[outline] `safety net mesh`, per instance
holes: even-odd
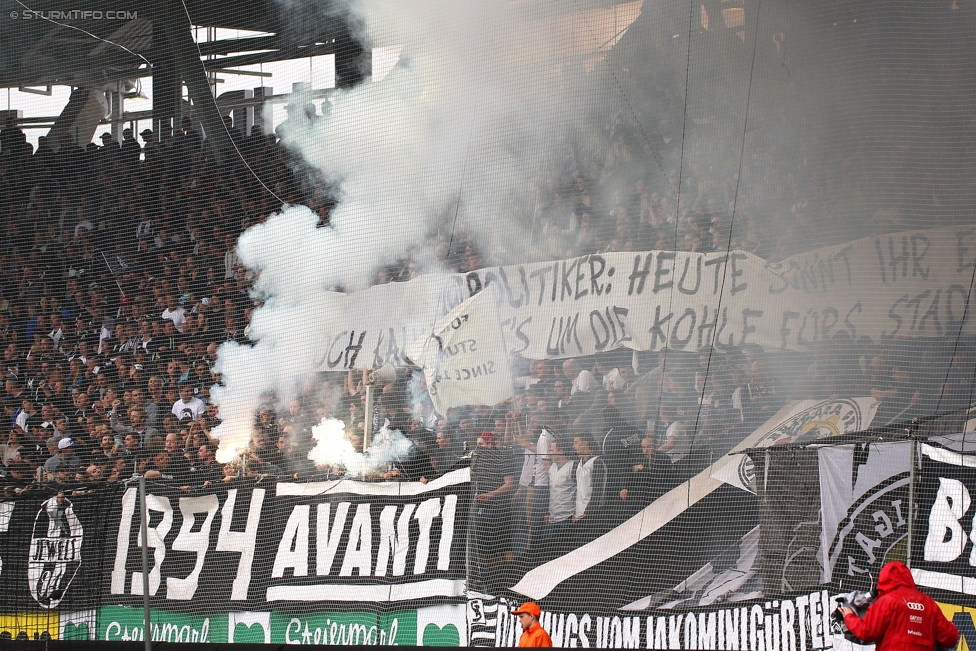
[[[970,305],[976,271],[975,8],[974,0],[593,0],[419,1],[343,0],[134,0],[118,3],[0,0],[0,78],[7,94],[0,135],[0,342],[5,380],[0,452],[0,638],[193,642],[515,646],[523,631],[515,607],[532,600],[556,646],[797,651],[855,644],[832,614],[846,592],[869,589],[885,561],[904,560],[970,640],[975,640],[970,505],[976,326]]]

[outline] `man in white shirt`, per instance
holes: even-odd
[[[512,382],[517,389],[526,390],[530,387],[540,383],[546,384],[550,378],[551,374],[551,368],[549,362],[545,360],[531,360],[529,368],[530,370],[529,375],[517,377]]]
[[[678,409],[671,405],[662,405],[659,414],[660,419],[667,427],[663,443],[659,446],[658,451],[667,454],[672,463],[677,463],[686,457],[690,451],[692,442],[693,433],[692,428],[688,427],[686,423],[678,420]]]
[[[166,308],[161,314],[161,318],[165,320],[172,320],[178,332],[182,333],[184,329],[184,325],[186,321],[185,309],[178,304],[174,294],[169,294],[165,296]]]
[[[582,369],[579,363],[576,359],[570,358],[563,363],[563,373],[567,380],[571,381],[572,385],[570,394],[574,395],[578,392],[589,392],[599,387],[600,383],[590,371]]]
[[[573,520],[580,529],[593,527],[594,522],[598,523],[604,507],[608,475],[606,465],[602,458],[593,454],[598,448],[591,434],[587,432],[579,432],[574,437],[573,448],[579,458],[579,462],[576,466],[576,496]]]
[[[623,365],[612,369],[603,377],[603,385],[605,390],[610,391],[621,391],[627,389],[636,378],[635,374],[631,366],[627,365]]]
[[[195,421],[206,411],[206,406],[204,402],[194,396],[192,385],[186,382],[180,384],[180,399],[173,404],[172,413],[181,421],[188,417]]]
[[[567,454],[567,450],[562,449],[560,442],[554,438],[550,445],[550,451],[551,463],[548,470],[550,495],[548,513],[545,519],[551,530],[555,525],[568,523],[573,518],[576,501],[576,488],[574,468]]]
[[[29,433],[28,422],[29,424],[29,418],[38,414],[34,402],[28,399],[25,392],[23,396],[20,409],[14,412],[15,415],[13,420],[14,426],[18,428],[25,433]]]
[[[52,313],[50,317],[51,331],[48,335],[53,341],[55,349],[60,349],[60,345],[64,335],[64,327],[61,320],[61,315],[58,313]]]
[[[549,446],[551,462],[548,469],[549,487],[549,497],[548,512],[545,518],[545,535],[541,551],[544,556],[551,557],[561,554],[563,547],[561,538],[565,539],[566,530],[572,522],[576,501],[576,481],[574,464],[568,457],[568,451],[554,436]]]
[[[550,486],[550,476],[548,472],[551,463],[550,454],[550,448],[551,444],[554,439],[553,434],[542,427],[539,436],[535,444],[534,473],[533,486],[544,488]]]
[[[529,548],[540,539],[544,517],[548,510],[549,492],[549,476],[548,472],[550,461],[549,455],[550,445],[553,438],[552,434],[542,426],[537,416],[533,416],[529,423],[529,430],[525,436],[517,436],[514,442],[524,448],[524,458],[523,471],[520,478],[520,490],[526,489],[526,516],[530,526],[525,547]],[[533,443],[532,433],[536,431],[540,432]]]

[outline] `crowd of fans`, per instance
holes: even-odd
[[[211,372],[221,342],[245,342],[253,302],[249,295],[250,276],[238,265],[234,250],[239,233],[280,206],[261,182],[289,201],[315,204],[314,192],[308,190],[287,151],[259,129],[244,139],[228,120],[231,134],[249,167],[262,176],[242,175],[243,162],[221,167],[207,160],[201,136],[186,119],[177,133],[142,131],[143,146],[127,128],[120,144],[107,137],[82,149],[66,134],[53,143],[43,136],[35,152],[13,120],[0,133],[0,210],[6,234],[0,259],[0,316],[6,393],[3,405],[11,429],[3,448],[5,493],[24,491],[33,481],[70,487],[120,481],[144,471],[149,478],[174,481],[187,490],[256,473],[255,463],[218,464],[214,459],[217,441],[209,435],[217,420],[216,406],[209,404],[209,389],[219,378]]]
[[[309,461],[313,427],[327,416],[344,421],[347,439],[361,453],[366,420],[402,433],[410,442],[409,451],[367,474],[367,479],[430,481],[457,467],[471,465],[476,491],[475,520],[479,576],[498,576],[501,564],[556,553],[601,533],[725,454],[790,399],[872,395],[882,402],[876,425],[959,409],[972,402],[972,342],[858,342],[839,337],[820,344],[812,355],[771,355],[754,348],[689,353],[616,351],[556,362],[512,359],[515,398],[503,404],[435,413],[419,370],[407,368],[380,391],[372,414],[365,413],[365,383],[355,374],[321,373],[288,405],[271,396],[255,415],[252,442],[242,456],[226,465],[215,460],[218,411],[209,401],[218,347],[225,341],[247,343],[251,313],[258,305],[250,292],[253,276],[236,260],[235,243],[242,230],[269,217],[284,202],[309,205],[327,228],[333,201],[330,184],[259,126],[247,137],[226,123],[242,159],[215,166],[191,120],[175,131],[123,133],[123,141],[79,146],[64,133],[55,144],[42,137],[36,152],[13,121],[0,132],[0,215],[7,235],[0,248],[0,332],[9,434],[1,447],[4,497],[43,487],[80,492],[141,474],[191,493],[222,484],[282,477],[299,481],[344,476],[345,468]],[[680,149],[682,95],[654,73],[635,67],[631,104],[602,127],[565,135],[526,196],[512,197],[505,219],[528,225],[529,248],[512,253],[503,240],[485,245],[455,228],[451,206],[430,234],[439,267],[462,271],[517,261],[557,259],[593,252],[659,249],[702,251],[737,248],[774,260],[826,243],[806,234],[818,193],[834,171],[798,170],[784,142],[758,133],[747,161],[713,159],[709,166]],[[377,272],[375,283],[409,280],[425,270],[420,247]],[[898,213],[882,205],[860,235],[905,227]]]

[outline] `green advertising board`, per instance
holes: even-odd
[[[155,641],[178,642],[228,642],[227,628],[228,618],[227,614],[213,615],[194,615],[154,610],[151,613],[151,639]],[[97,639],[111,641],[133,641],[144,640],[144,621],[143,610],[139,608],[109,606],[99,609],[97,620]]]
[[[168,642],[251,643],[338,645],[392,645],[457,646],[466,639],[463,615],[464,606],[452,605],[381,613],[357,612],[335,612],[311,613],[298,611],[248,612],[235,612],[206,615],[193,615],[157,610],[151,610],[151,640]],[[111,641],[139,641],[144,639],[143,612],[141,608],[113,606],[100,608],[97,614],[97,639]]]
[[[382,613],[350,612],[322,613],[304,613],[288,614],[276,611],[271,614],[271,642],[276,644],[373,645],[417,645],[417,610]]]

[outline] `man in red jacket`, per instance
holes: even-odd
[[[909,569],[902,562],[890,562],[881,569],[878,582],[878,598],[868,609],[863,620],[848,606],[841,606],[845,624],[852,634],[866,643],[876,643],[876,651],[917,651],[934,648],[936,644],[945,648],[954,648],[959,638],[958,630],[944,615],[934,600],[918,591]]]

